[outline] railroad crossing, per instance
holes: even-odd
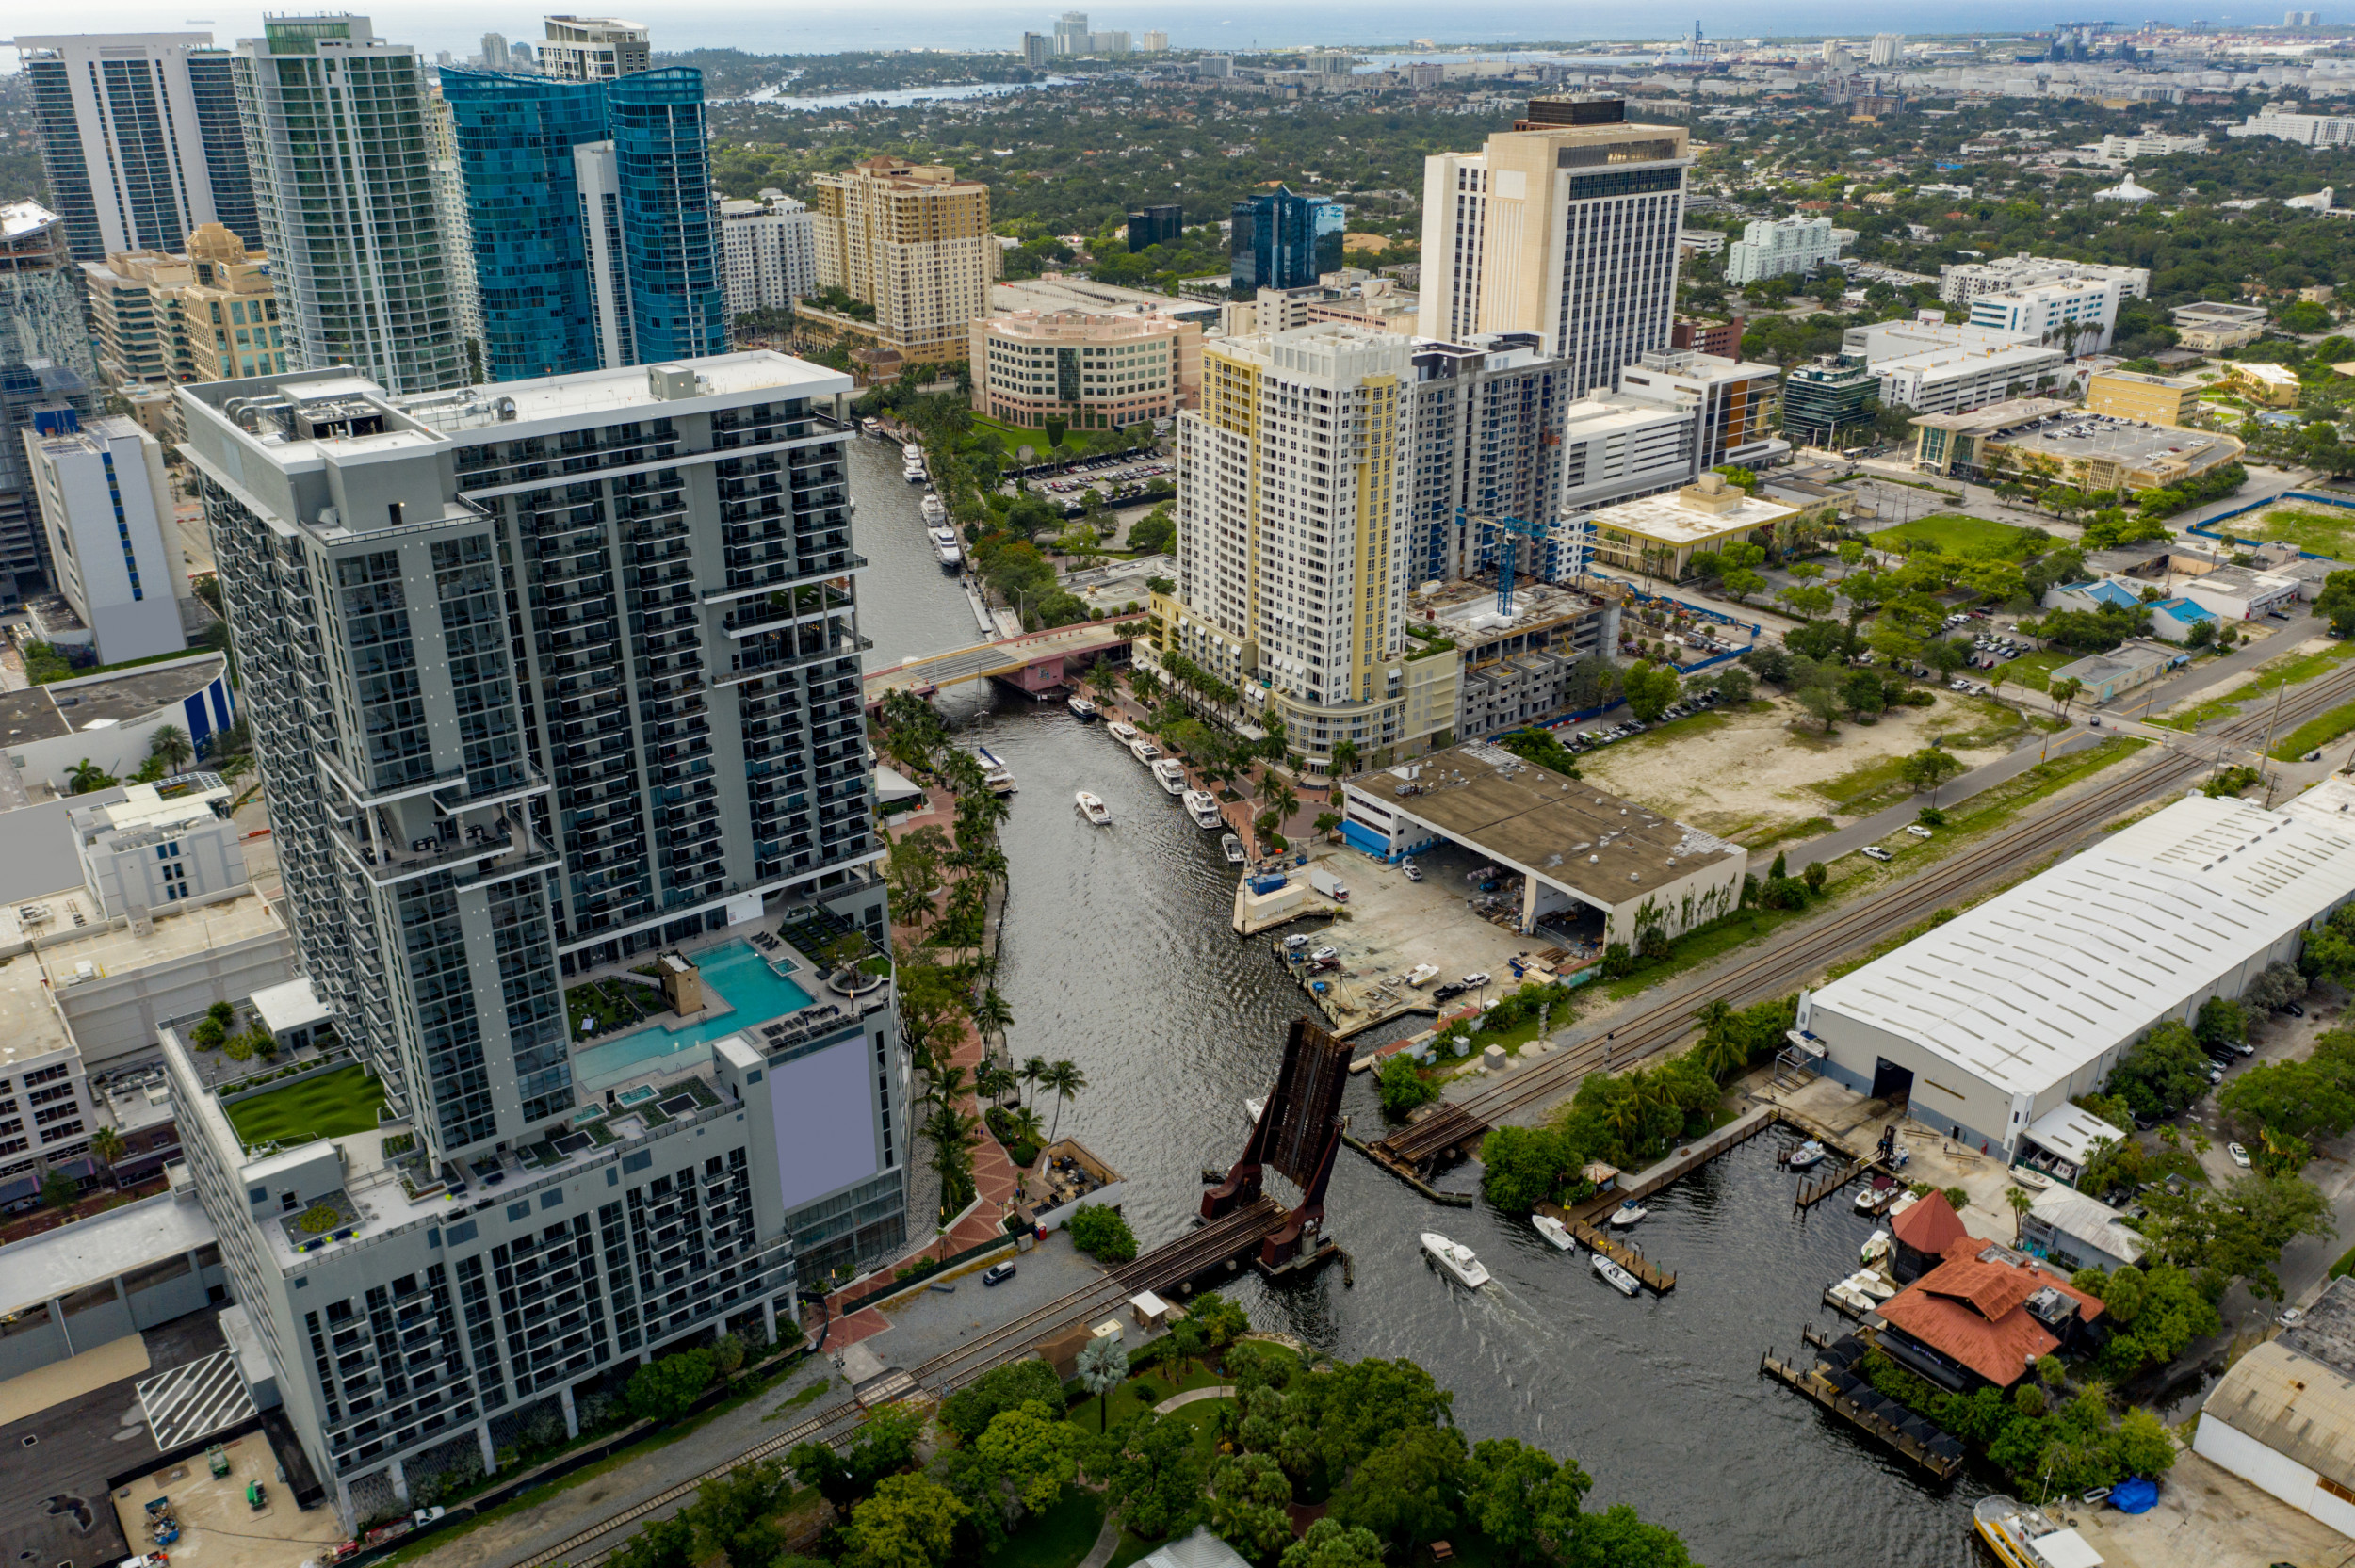
[[[868,672],[863,681],[865,700],[869,706],[878,704],[888,690],[902,689],[926,697],[942,687],[982,679],[1002,680],[1027,694],[1037,696],[1065,684],[1067,660],[1102,655],[1129,643],[1129,636],[1116,628],[1135,619],[1124,621],[1110,619],[1075,623],[919,658]]]

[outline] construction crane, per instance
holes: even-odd
[[[1485,525],[1498,529],[1498,612],[1507,617],[1513,613],[1513,594],[1518,542],[1524,537],[1535,543],[1545,539],[1549,533],[1548,525],[1516,517],[1469,513],[1460,506],[1456,510],[1457,525]]]

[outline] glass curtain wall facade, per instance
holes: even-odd
[[[1330,198],[1299,196],[1281,186],[1276,191],[1238,202],[1231,212],[1230,289],[1239,296],[1265,288],[1286,289],[1314,286],[1322,275],[1339,270],[1342,264],[1345,210]]]

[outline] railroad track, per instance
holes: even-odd
[[[1688,983],[1676,995],[1609,1029],[1608,1053],[1613,1064],[1629,1063],[1672,1043],[1691,1030],[1694,998],[1702,991],[1742,1006],[1784,993],[1795,979],[1896,929],[1949,899],[2098,828],[2121,810],[2187,782],[2212,766],[2215,756],[2174,752],[2059,807],[2038,814],[1922,873],[1802,928],[1758,954]],[[1558,1097],[1604,1062],[1606,1041],[1589,1038],[1454,1106],[1464,1121],[1486,1125],[1541,1100]],[[2355,699],[2355,664],[2291,689],[2278,717],[2259,714],[2184,738],[2217,742],[2217,754],[2263,738],[2270,722],[2279,733]],[[1452,1117],[1448,1123],[1458,1137],[1476,1133]]]
[[[1186,1234],[1118,1268],[1103,1281],[1059,1298],[909,1369],[923,1390],[945,1397],[1027,1348],[1040,1334],[1115,1306],[1138,1291],[1190,1279],[1230,1255],[1249,1238],[1266,1235],[1284,1220],[1284,1210],[1265,1197],[1216,1221]],[[518,1562],[514,1568],[594,1568],[619,1548],[620,1541],[601,1549],[596,1544],[693,1495],[704,1479],[720,1477],[741,1465],[782,1455],[811,1439],[838,1444],[851,1437],[867,1414],[855,1400],[843,1400],[820,1410],[715,1467],[674,1485]]]

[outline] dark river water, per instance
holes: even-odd
[[[1757,1373],[1762,1350],[1797,1351],[1802,1323],[1837,1324],[1819,1301],[1825,1285],[1851,1271],[1870,1226],[1837,1203],[1795,1220],[1791,1175],[1776,1169],[1772,1136],[1756,1140],[1654,1198],[1638,1236],[1648,1256],[1679,1275],[1671,1295],[1626,1300],[1526,1228],[1486,1208],[1440,1208],[1344,1148],[1328,1194],[1329,1228],[1354,1259],[1354,1287],[1332,1267],[1311,1281],[1272,1291],[1246,1271],[1231,1289],[1255,1318],[1344,1357],[1405,1357],[1454,1393],[1454,1416],[1470,1439],[1514,1435],[1580,1463],[1595,1478],[1594,1507],[1623,1501],[1682,1534],[1697,1560],[1715,1567],[1973,1564],[1968,1510],[1984,1487],[1931,1488],[1908,1464]],[[1128,1178],[1127,1214],[1146,1247],[1179,1235],[1198,1204],[1201,1167],[1230,1162],[1246,1136],[1242,1101],[1273,1083],[1286,1026],[1305,1002],[1261,944],[1243,945],[1227,928],[1235,879],[1216,845],[1100,726],[1077,724],[1060,705],[964,686],[939,699],[962,736],[977,734],[1011,767],[1020,785],[1001,836],[1011,873],[999,985],[1015,1014],[1012,1052],[1079,1062],[1090,1087],[1061,1111],[1061,1131],[1079,1137]],[[860,588],[871,667],[976,640],[963,596],[930,559],[893,449],[857,443],[858,549],[873,562]],[[1433,1229],[1472,1247],[1495,1277],[1482,1292],[1466,1292],[1428,1266],[1417,1241]],[[1379,1124],[1370,1080],[1360,1075],[1347,1103],[1358,1129]],[[1079,787],[1106,800],[1113,825],[1092,830],[1072,807]],[[1444,1184],[1470,1190],[1477,1169],[1466,1166]]]

